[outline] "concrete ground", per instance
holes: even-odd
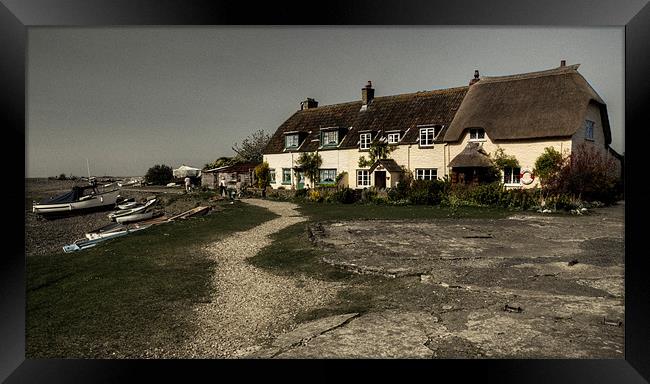
[[[366,313],[349,313],[321,318],[301,325],[292,331],[278,336],[271,345],[260,347],[252,357],[299,358],[380,358],[384,357],[417,358],[624,358],[624,202],[612,207],[593,210],[582,216],[521,214],[504,219],[444,219],[432,221],[366,220],[316,223],[310,227],[315,245],[329,251],[325,262],[359,273],[386,276],[400,281],[408,290],[408,296],[390,293],[372,296],[376,308]]]

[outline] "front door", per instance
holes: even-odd
[[[375,173],[374,171],[375,183],[375,187],[378,189],[385,189],[386,187],[386,171],[376,171]]]
[[[297,181],[296,188],[299,189],[303,189],[304,187],[305,179],[304,172],[297,172],[296,177],[297,177]]]

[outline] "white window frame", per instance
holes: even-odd
[[[372,133],[361,133],[360,136],[360,140],[359,149],[364,150],[368,150],[370,147],[372,140]]]
[[[275,169],[269,169],[269,173],[270,183],[275,184],[276,182],[276,176]]]
[[[419,145],[422,147],[433,147],[435,139],[436,139],[436,128],[434,127],[424,127],[419,129]],[[431,139],[429,143],[429,135],[431,132]],[[425,140],[423,142],[423,136]]]
[[[292,180],[292,172],[291,168],[282,168],[282,181],[281,183],[286,185],[287,184],[291,184]],[[288,171],[289,179],[288,181],[285,181],[285,172]]]
[[[594,141],[594,132],[595,122],[590,120],[585,120],[585,139],[590,141]]]
[[[325,169],[319,169],[319,183],[322,184],[329,184],[334,183],[336,182],[336,178],[337,170],[335,169],[323,168]],[[331,179],[331,183],[330,181],[326,182],[323,180],[325,180],[324,176],[324,172],[331,173],[333,173],[333,177]]]
[[[415,169],[415,179],[420,180],[437,180],[437,168],[419,168]]]
[[[471,128],[469,131],[469,141],[476,142],[486,141],[485,129],[481,128]],[[479,137],[479,133],[480,133],[482,137]]]
[[[399,132],[397,133],[388,133],[387,135],[387,139],[389,144],[396,144],[400,141],[401,137],[400,133]]]
[[[322,131],[321,134],[321,146],[335,146],[339,144],[338,130],[332,130],[330,131]],[[333,134],[335,138],[335,140],[334,141],[330,141],[326,140],[328,136]]]
[[[521,168],[519,167],[504,167],[503,170],[503,179],[504,185],[511,186],[518,186],[522,184],[521,181],[520,177],[521,173]],[[516,175],[517,180],[515,183],[515,176]],[[518,170],[518,173],[513,171]]]
[[[369,170],[357,170],[356,175],[356,185],[359,187],[369,187],[370,185],[370,174]]]
[[[292,134],[290,135],[286,135],[285,138],[285,149],[294,148],[298,148],[299,146],[299,135],[297,134]],[[290,142],[295,142],[295,145],[289,145]]]

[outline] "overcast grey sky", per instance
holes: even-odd
[[[565,58],[569,64],[581,63],[579,71],[607,103],[613,138],[612,147],[622,153],[624,149],[624,27],[588,28],[434,27],[181,27],[33,28],[28,29],[26,168],[27,178],[65,174],[85,175],[87,158],[93,175],[143,175],[150,166],[162,163],[175,167],[185,164],[199,167],[219,157],[232,155],[231,146],[259,128],[271,133],[299,108],[299,101],[311,96],[324,105],[360,99],[360,89],[371,79],[378,96],[467,85],[476,68],[484,76],[505,75],[554,68]]]

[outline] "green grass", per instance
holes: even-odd
[[[152,348],[170,349],[192,336],[195,330],[190,318],[194,304],[209,300],[213,264],[199,246],[236,232],[248,229],[277,216],[265,209],[240,203],[222,205],[224,210],[202,217],[161,225],[124,237],[104,242],[93,248],[75,253],[28,257],[27,262],[27,290],[26,353],[27,358],[86,357],[94,358],[142,356],[144,350]]]

